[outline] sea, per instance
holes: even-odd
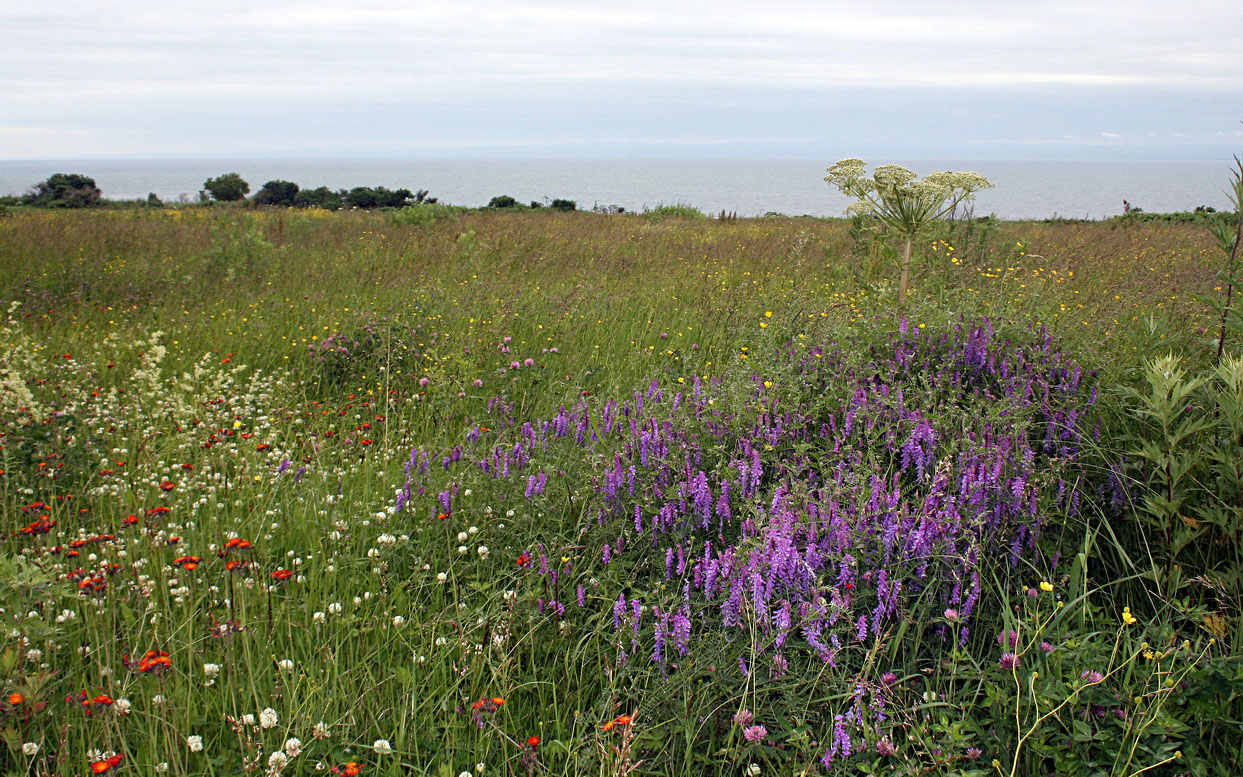
[[[569,198],[581,209],[619,207],[633,212],[665,205],[691,205],[708,214],[730,213],[745,217],[774,213],[792,216],[841,216],[849,201],[822,180],[832,159],[553,159],[284,158],[182,159],[0,161],[0,194],[21,194],[56,172],[79,173],[93,177],[106,198],[120,200],[145,199],[150,192],[168,202],[196,201],[206,179],[235,171],[249,182],[253,193],[267,180],[288,180],[304,188],[372,186],[426,190],[444,204],[480,207],[497,195],[509,195],[524,203]],[[972,171],[985,175],[996,187],[979,193],[972,206],[975,217],[993,214],[1002,219],[1104,219],[1124,212],[1124,202],[1148,212],[1188,211],[1202,205],[1226,210],[1231,160],[1119,160],[899,159],[875,161],[901,164],[921,175],[937,170]]]

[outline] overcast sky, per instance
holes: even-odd
[[[1243,4],[1236,0],[1019,2],[1012,0],[845,2],[834,0],[627,0],[623,2],[532,2],[528,0],[160,0],[4,0],[0,5],[0,159],[87,158],[113,156],[436,154],[559,156],[839,156],[1219,158],[1243,150]]]

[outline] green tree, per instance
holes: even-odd
[[[216,200],[225,202],[242,200],[250,190],[249,184],[236,172],[223,174],[217,177],[206,180],[203,187]]]
[[[518,203],[514,197],[507,195],[500,195],[492,198],[487,205],[488,208],[497,209],[514,208],[518,206]]]
[[[549,206],[550,208],[561,211],[576,211],[577,206],[575,201],[566,199],[553,199]]]
[[[333,191],[324,185],[314,189],[303,189],[297,192],[294,203],[296,207],[312,207],[335,211],[341,208],[345,191]]]
[[[260,205],[293,207],[296,202],[300,187],[295,183],[282,180],[272,180],[265,183],[254,196],[254,203]]]
[[[898,294],[898,305],[903,304],[908,289],[913,245],[919,234],[933,222],[950,214],[960,204],[971,199],[975,193],[993,186],[985,177],[973,172],[933,172],[920,181],[914,172],[897,165],[882,165],[875,168],[871,177],[866,177],[866,164],[860,159],[844,159],[829,168],[825,181],[857,200],[847,211],[873,216],[891,233],[900,245],[901,273]]]
[[[46,207],[75,208],[95,206],[102,204],[102,194],[93,178],[79,174],[58,173],[51,176],[46,180],[36,185],[26,199],[30,204]]]

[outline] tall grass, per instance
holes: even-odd
[[[925,244],[903,319],[889,305],[897,269],[847,222],[806,219],[719,220],[540,212],[509,214],[438,209],[419,216],[203,209],[14,214],[0,221],[0,289],[10,306],[0,339],[0,488],[7,532],[0,546],[2,770],[17,774],[149,773],[582,774],[892,773],[907,774],[1224,774],[1221,756],[1240,744],[1229,722],[1237,625],[1235,550],[1207,528],[1185,543],[1145,536],[1150,521],[1178,533],[1228,513],[1235,385],[1228,374],[1193,383],[1189,411],[1153,382],[1159,353],[1178,349],[1191,371],[1206,367],[1211,308],[1187,296],[1214,276],[1214,244],[1191,224],[996,224],[967,234],[959,225]],[[1152,435],[1157,406],[1195,417],[1199,462],[1178,481],[1197,511],[1142,501],[1142,484],[1169,484],[1160,460],[1125,453]]]

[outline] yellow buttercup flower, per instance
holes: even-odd
[[[1040,589],[1045,592],[1052,592],[1054,587],[1050,582],[1046,581],[1042,581],[1039,585]]]
[[[1130,613],[1129,607],[1125,607],[1122,613],[1122,619],[1125,624],[1129,625],[1133,625],[1139,621]]]

